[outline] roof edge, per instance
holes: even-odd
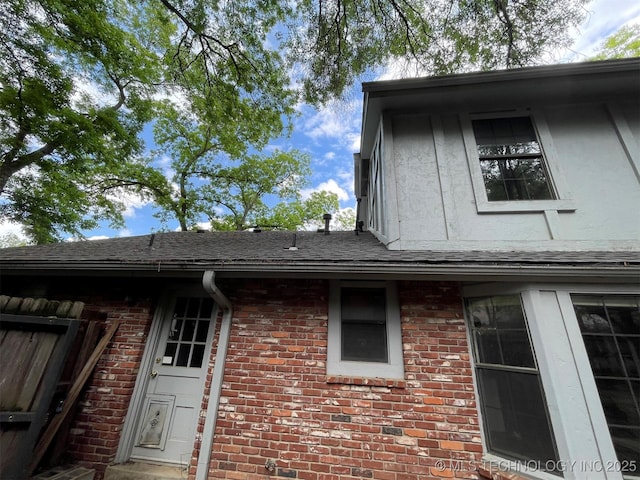
[[[480,84],[485,84],[504,81],[525,80],[564,76],[602,74],[608,74],[633,70],[640,70],[640,58],[619,59],[535,66],[524,67],[515,69],[506,69],[494,71],[484,71],[437,76],[377,81],[362,83],[362,91],[371,94],[404,90],[411,90],[449,86],[458,86]]]

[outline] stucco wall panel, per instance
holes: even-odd
[[[398,193],[400,232],[401,237],[423,235],[420,230],[427,230],[430,238],[444,241],[447,237],[443,211],[442,193],[437,172],[436,157],[430,119],[425,115],[406,115],[393,118],[394,146],[394,158],[399,186]]]
[[[577,206],[576,212],[560,214],[565,238],[575,240],[618,240],[640,238],[640,217],[637,213],[637,207],[640,203],[640,185],[610,117],[604,105],[575,106],[570,109],[559,107],[547,108],[545,113],[562,168]]]

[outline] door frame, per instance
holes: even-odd
[[[172,311],[179,296],[200,296],[208,299],[208,294],[200,284],[195,284],[170,288],[164,291],[154,313],[139,369],[120,437],[118,448],[113,463],[123,463],[130,460],[135,444],[148,387],[151,379],[147,372],[152,370],[163,327],[163,322]],[[219,307],[215,300],[212,316],[212,326],[213,330],[212,343],[209,347],[209,354],[206,358],[207,365],[209,364],[213,347],[215,341]],[[202,396],[206,387],[206,380],[202,388]],[[208,366],[205,377],[209,372]]]

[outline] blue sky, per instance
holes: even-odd
[[[271,142],[269,149],[278,148],[282,150],[297,149],[308,153],[311,157],[312,174],[309,187],[302,194],[307,194],[315,190],[327,190],[337,194],[342,208],[355,208],[353,189],[353,154],[359,151],[360,128],[362,109],[362,94],[358,83],[351,89],[340,102],[333,102],[321,109],[316,109],[306,105],[300,105],[299,115],[294,121],[294,128],[291,137],[277,139]],[[579,61],[591,56],[604,39],[626,24],[640,23],[640,3],[635,0],[595,0],[586,6],[589,13],[583,25],[572,34],[575,42],[569,51],[555,53],[548,63]],[[89,238],[99,238],[147,234],[162,227],[153,216],[153,207],[132,198],[127,202],[128,207],[125,213],[126,228],[115,230],[107,226],[84,233]],[[0,235],[10,232],[20,234],[18,226],[0,223]],[[168,225],[168,229],[177,229],[178,223]]]

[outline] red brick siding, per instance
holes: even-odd
[[[275,460],[275,471],[270,475],[310,480],[349,478],[369,478],[383,480],[442,478],[477,478],[476,465],[480,460],[481,447],[468,350],[459,289],[455,284],[414,282],[399,282],[406,380],[389,385],[384,382],[368,382],[363,379],[327,378],[325,370],[327,338],[328,282],[316,280],[299,281],[256,280],[226,282],[222,289],[233,299],[234,317],[224,379],[223,391],[213,446],[209,477],[231,479],[264,479],[269,472],[264,465],[269,460]]]
[[[119,319],[121,323],[114,337],[101,357],[79,401],[79,407],[69,435],[68,455],[77,463],[97,469],[96,479],[102,478],[105,468],[114,460],[120,439],[120,434],[130,401],[153,314],[151,302],[146,300],[130,305],[124,301],[118,303],[112,299],[102,301],[88,298],[86,309],[99,310],[108,313],[105,329],[112,320]]]
[[[454,283],[398,282],[405,365],[405,381],[326,377],[327,323],[329,283],[323,280],[227,280],[221,283],[222,291],[233,301],[234,315],[224,378],[223,391],[213,445],[209,478],[260,480],[268,476],[315,480],[350,478],[397,480],[440,478],[476,478],[481,446],[460,291]],[[121,327],[101,359],[85,391],[71,433],[69,452],[73,460],[98,470],[98,480],[115,456],[153,314],[152,301],[139,299],[133,306],[123,300],[86,298],[87,307],[108,312],[108,320],[122,319]],[[201,416],[189,473],[194,478],[204,422]],[[216,352],[213,348],[206,388],[210,389],[211,371]],[[276,461],[273,474],[264,467],[268,460]],[[202,408],[206,410],[208,397],[204,396]]]

